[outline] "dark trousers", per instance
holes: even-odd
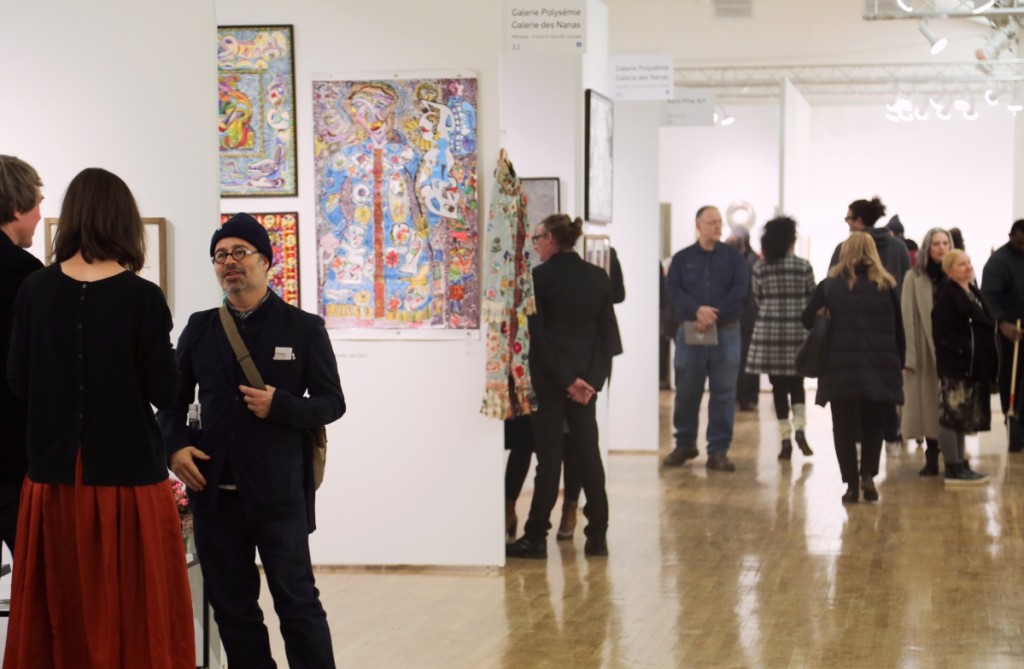
[[[753,321],[749,325],[745,322],[741,323],[741,358],[737,384],[736,396],[737,402],[744,406],[757,406],[760,392],[760,374],[749,374],[745,372],[749,350],[750,349],[753,329]]]
[[[999,391],[1002,411],[1006,417],[1010,406],[1011,382],[1012,378],[1013,342],[1000,335],[998,336],[1002,363],[999,372]],[[1016,450],[1024,446],[1024,432],[1021,428],[1020,417],[1022,410],[1023,399],[1020,389],[1024,375],[1024,352],[1020,352],[1018,356],[1017,385],[1017,391],[1015,397],[1015,417],[1007,419],[1009,425],[1010,439],[1010,447]]]
[[[578,501],[583,484],[579,451],[580,447],[576,442],[574,434],[570,432],[565,435],[563,482],[563,501]]]
[[[788,419],[791,405],[805,404],[804,377],[785,375],[770,375],[769,377],[772,387],[773,398],[777,419],[782,420]]]
[[[218,513],[214,515],[196,515],[194,521],[195,541],[206,588],[230,666],[251,669],[275,669],[276,665],[271,655],[268,633],[259,604],[260,576],[255,563],[255,555],[258,548],[279,621],[289,667],[293,669],[333,669],[335,665],[329,628],[314,580],[309,550],[307,522],[304,515],[289,520],[261,522],[248,518],[244,512],[238,494],[230,491],[220,491]]]
[[[860,477],[873,478],[878,472],[883,438],[884,426],[877,416],[882,416],[894,406],[890,403],[854,400],[834,400],[830,402],[832,412],[834,443],[843,481],[849,484],[857,482]],[[859,434],[861,445],[861,463],[858,471],[856,443]]]
[[[527,476],[533,453],[533,434],[532,421],[529,415],[504,420],[504,435],[505,447],[509,452],[505,473],[505,500],[514,502],[518,499]]]
[[[667,337],[663,335],[659,337],[659,387],[662,389],[670,389],[671,354],[671,340]]]
[[[538,541],[545,539],[551,527],[550,516],[557,499],[563,458],[565,453],[565,425],[574,436],[573,444],[577,446],[582,486],[587,498],[584,514],[588,522],[584,533],[589,537],[604,539],[608,523],[608,502],[605,487],[605,474],[599,451],[596,417],[596,397],[586,405],[581,405],[568,399],[565,390],[552,387],[535,374],[535,386],[541,411],[531,415],[533,421],[534,445],[538,461],[534,484],[534,491],[529,516],[525,526],[525,534]]]
[[[22,483],[0,483],[0,538],[7,546],[13,557],[18,516],[20,496]]]

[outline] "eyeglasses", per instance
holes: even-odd
[[[844,218],[844,221],[848,223],[852,222],[857,219],[855,219],[852,217],[848,216]]]
[[[225,264],[229,255],[232,258],[237,262],[243,261],[247,256],[259,253],[257,250],[252,250],[240,247],[237,247],[229,252],[222,249],[216,252],[211,259],[213,263],[220,264]]]
[[[531,239],[533,242],[537,242],[540,239],[545,237],[550,233],[546,232],[543,232],[532,236]]]

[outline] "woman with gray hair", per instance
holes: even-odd
[[[938,462],[939,454],[939,408],[936,399],[939,395],[939,382],[936,365],[931,315],[935,296],[945,276],[942,267],[942,259],[951,248],[953,242],[948,232],[941,228],[933,228],[925,234],[914,267],[906,274],[902,289],[901,305],[906,337],[906,361],[904,367],[905,404],[903,408],[901,430],[906,439],[926,438],[925,466],[918,472],[922,476],[936,476],[939,472]]]

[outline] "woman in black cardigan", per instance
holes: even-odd
[[[892,410],[892,406],[903,402],[902,375],[905,353],[904,332],[895,278],[884,269],[871,235],[855,231],[842,246],[838,262],[816,289],[802,315],[804,326],[810,330],[818,310],[827,309],[831,319],[828,333],[826,370],[819,378],[816,403],[821,406],[831,403],[835,447],[843,480],[849,488],[842,498],[843,503],[856,503],[862,490],[866,501],[877,501],[878,493],[873,481],[878,472],[883,435],[883,421],[878,419]],[[858,473],[856,442],[858,434],[861,441],[861,460]]]
[[[971,470],[964,451],[965,432],[989,431],[991,422],[990,395],[998,377],[998,350],[996,340],[996,321],[982,293],[972,282],[974,275],[970,259],[964,251],[953,249],[943,257],[942,266],[948,278],[938,290],[932,313],[932,328],[940,386],[939,443],[945,463],[945,484],[978,484],[986,482],[987,475]]]
[[[29,276],[16,298],[7,377],[14,393],[26,401],[28,474],[22,488],[4,668],[42,666],[84,669],[182,669],[195,667],[192,609],[180,523],[164,459],[163,443],[151,406],[166,407],[174,400],[178,372],[170,342],[171,316],[160,288],[136,275],[145,260],[145,232],[133,196],[121,179],[103,169],[89,168],[74,178],[65,195],[55,239],[53,264]]]

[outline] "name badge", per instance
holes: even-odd
[[[294,360],[295,356],[291,347],[275,347],[273,360],[277,361],[284,360]]]

